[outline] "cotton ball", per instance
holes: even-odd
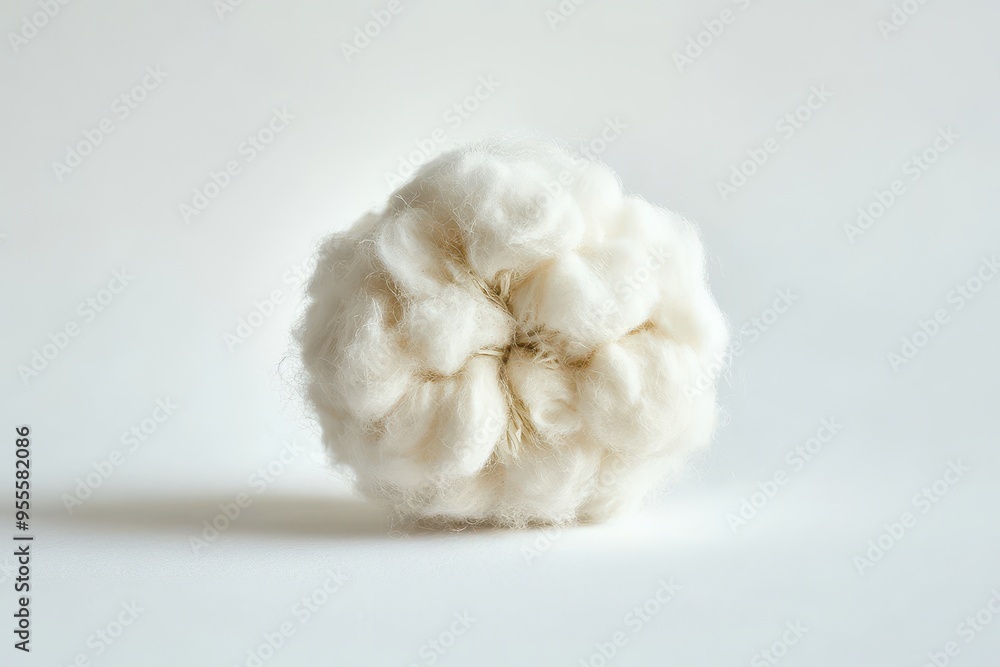
[[[308,380],[307,394],[334,459],[354,469],[359,490],[405,516],[447,522],[484,522],[508,526],[600,520],[638,504],[647,494],[679,472],[688,458],[711,440],[716,414],[715,368],[728,343],[728,330],[706,282],[704,253],[696,228],[680,216],[624,193],[615,175],[606,167],[539,140],[489,140],[448,152],[427,164],[391,197],[388,205],[324,242],[309,289],[309,306],[297,332]]]

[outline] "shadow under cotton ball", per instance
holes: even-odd
[[[605,165],[574,156],[551,142],[520,140],[487,140],[446,153],[421,168],[412,180],[394,193],[384,210],[373,212],[324,242],[309,289],[310,304],[297,333],[308,381],[307,394],[334,459],[354,469],[360,491],[409,517],[448,522],[485,522],[509,526],[600,520],[636,504],[710,441],[717,411],[714,373],[725,352],[729,331],[706,283],[703,249],[694,226],[677,214],[624,194],[616,177]]]

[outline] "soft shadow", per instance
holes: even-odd
[[[378,536],[389,538],[402,536],[407,527],[395,524],[385,512],[372,504],[353,499],[324,496],[286,495],[270,493],[259,496],[250,495],[252,502],[248,507],[240,508],[236,519],[228,519],[228,526],[222,532],[231,533],[282,536],[347,537]],[[200,536],[206,528],[204,522],[218,520],[218,526],[225,524],[223,508],[234,514],[235,496],[195,496],[191,497],[148,497],[132,499],[88,501],[68,514],[63,506],[44,506],[36,508],[35,515],[40,524],[59,524],[77,527],[90,526],[122,531],[169,532],[181,531]]]

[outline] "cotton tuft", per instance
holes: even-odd
[[[449,152],[423,166],[409,182],[393,193],[384,210],[370,213],[324,242],[309,287],[309,305],[297,332],[308,383],[307,395],[334,460],[353,469],[361,492],[410,518],[516,526],[601,520],[638,504],[649,492],[678,473],[691,454],[709,444],[717,417],[714,373],[727,348],[728,327],[707,286],[704,252],[696,228],[681,216],[624,193],[615,175],[605,165],[573,155],[551,142],[519,139],[482,141]]]

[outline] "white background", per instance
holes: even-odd
[[[999,591],[997,386],[1000,279],[976,283],[983,260],[999,252],[998,5],[987,0],[907,2],[913,15],[891,32],[892,2],[768,0],[665,3],[592,0],[556,21],[552,2],[409,1],[350,63],[341,50],[386,2],[246,2],[221,17],[209,2],[70,2],[28,40],[0,44],[2,146],[0,207],[1,431],[6,444],[2,488],[12,488],[14,425],[32,427],[32,654],[12,650],[13,557],[0,549],[1,664],[247,665],[267,634],[289,621],[295,631],[266,665],[424,665],[458,612],[476,619],[435,665],[601,665],[597,646],[623,631],[613,665],[765,665],[761,651],[782,640],[788,622],[808,629],[794,645],[774,647],[782,665],[922,665],[953,640],[952,665],[984,667],[1000,660],[1000,617],[972,632],[966,623]],[[300,308],[300,274],[320,237],[345,226],[389,195],[389,175],[440,127],[447,144],[522,127],[588,146],[611,119],[627,126],[600,154],[630,190],[699,222],[710,254],[712,288],[744,346],[720,388],[725,415],[711,451],[673,493],[625,520],[561,531],[396,532],[324,464],[316,434],[298,401],[288,332]],[[190,539],[243,491],[253,500],[227,530],[195,551]],[[188,222],[180,210],[231,159],[242,171]],[[779,149],[725,199],[717,185],[771,137]],[[274,109],[286,109],[295,118],[250,162],[238,147],[268,124]],[[845,229],[898,178],[904,188],[880,218],[851,240]],[[54,165],[104,119],[115,127],[69,174]],[[169,397],[177,409],[132,453],[120,441]],[[825,417],[843,428],[798,470],[785,456],[815,435]],[[329,570],[349,578],[304,624],[294,605],[323,585]],[[282,303],[238,346],[225,338],[277,289]],[[626,616],[672,578],[681,590],[638,628]],[[938,309],[948,318],[905,364],[890,361]],[[167,74],[123,119],[115,101],[141,83],[148,66]],[[39,5],[19,0],[2,5],[0,29],[19,34]],[[914,518],[877,563],[858,561],[906,511]],[[934,504],[913,501],[953,463],[968,469]],[[915,179],[913,162],[947,127],[959,138]],[[775,474],[785,481],[744,526],[732,519]],[[91,321],[79,304],[103,297],[115,270],[133,277]],[[132,601],[144,610],[110,645],[96,639]],[[33,370],[24,372],[69,323],[79,332]],[[71,514],[63,503],[89,476],[100,482]],[[281,473],[260,494],[250,476],[269,463]],[[680,68],[674,56],[700,35],[704,49]],[[94,476],[115,449],[125,452],[106,480]],[[786,313],[768,312],[781,289],[795,296]],[[732,21],[714,38],[705,28],[726,8]],[[803,108],[814,86],[832,94],[818,109]],[[776,123],[795,112],[809,117],[791,134]],[[482,76],[500,83],[495,92],[472,99]],[[463,103],[476,108],[458,125],[448,110]],[[957,299],[955,289],[968,282],[975,298]],[[15,532],[7,516],[0,537]]]

